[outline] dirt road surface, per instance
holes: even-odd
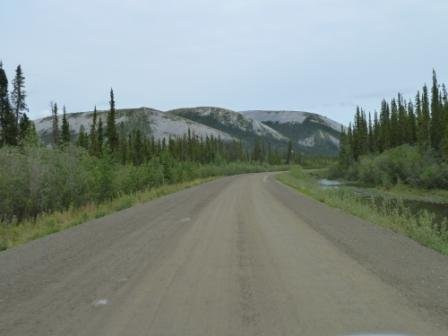
[[[0,253],[0,335],[108,335],[195,335],[277,335],[326,336],[368,333],[395,333],[428,336],[448,336],[448,258],[419,245],[414,241],[311,200],[276,182],[272,173],[227,177],[113,214]]]

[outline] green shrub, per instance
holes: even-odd
[[[86,204],[104,202],[120,196],[168,184],[180,183],[206,177],[228,175],[239,173],[272,170],[273,166],[238,162],[230,163],[219,162],[205,165],[195,162],[180,162],[173,159],[168,152],[163,152],[160,158],[154,158],[148,162],[137,166],[119,164],[108,155],[104,155],[101,159],[91,156],[83,149],[73,146],[60,150],[33,146],[35,147],[16,148],[4,147],[0,149],[0,223],[17,223],[29,218],[35,218],[43,213],[50,213],[79,207]],[[128,207],[131,202],[118,205],[118,209]]]
[[[404,145],[386,151],[378,155],[372,155],[362,156],[357,162],[346,168],[335,166],[330,170],[330,176],[334,177],[342,177],[349,180],[355,180],[365,185],[390,187],[401,183],[409,185],[413,187],[428,188],[448,188],[448,164],[442,162],[430,151],[423,153],[416,147],[408,145]]]

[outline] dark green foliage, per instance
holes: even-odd
[[[110,109],[107,117],[106,134],[107,138],[107,142],[109,149],[112,153],[117,151],[118,149],[119,143],[118,134],[116,126],[116,114],[115,101],[113,89],[111,89],[110,94]]]
[[[287,154],[272,148],[271,143],[258,138],[250,156],[241,141],[226,141],[212,136],[200,137],[190,131],[182,137],[157,139],[143,135],[148,133],[137,126],[147,123],[135,116],[135,125],[128,129],[122,124],[116,126],[116,114],[114,92],[110,91],[110,108],[104,129],[102,120],[95,109],[92,116],[92,124],[88,134],[81,124],[75,146],[71,141],[70,127],[65,108],[60,126],[57,103],[51,103],[52,120],[52,149],[40,146],[34,125],[23,111],[26,110],[24,84],[24,78],[19,66],[16,77],[13,108],[9,101],[7,76],[0,65],[0,120],[1,124],[0,173],[0,222],[19,222],[26,218],[32,218],[44,213],[76,207],[92,202],[99,202],[116,197],[123,193],[129,193],[169,183],[177,183],[199,178],[219,175],[267,170],[271,165],[284,163],[287,155],[287,162],[295,162],[296,158],[290,146]]]
[[[421,101],[421,112],[420,117],[418,121],[418,128],[419,134],[418,139],[418,143],[421,149],[424,150],[428,149],[431,143],[430,130],[430,122],[431,124],[430,113],[428,91],[426,84],[423,88],[423,91]]]
[[[83,125],[81,125],[79,131],[77,142],[77,145],[85,149],[88,149],[89,145],[89,141],[88,136],[85,131],[85,129]]]
[[[5,72],[0,63],[0,133],[0,146],[5,145],[17,145],[18,129],[17,124],[13,110],[10,104],[8,92],[8,80]]]
[[[19,139],[19,143],[21,143],[26,137],[30,131],[30,128],[32,123],[29,119],[26,113],[24,113],[21,117],[21,118],[19,122],[19,130],[18,128],[19,133],[18,135]]]
[[[55,147],[59,146],[60,142],[60,134],[59,123],[58,108],[57,103],[51,103],[52,119],[52,135],[53,147]]]
[[[97,122],[98,124],[97,118],[98,120],[97,113],[97,109],[95,105],[94,111],[92,117],[92,123],[89,136],[89,140],[90,144],[89,151],[90,154],[98,157],[101,153],[99,146],[98,131],[98,127]]]
[[[407,184],[413,187],[420,188],[448,188],[448,164],[440,161],[428,153],[423,154],[417,147],[408,145],[404,145],[388,150],[378,155],[368,155],[364,156],[350,167],[350,174],[349,178],[358,180],[364,184],[371,186],[382,186],[389,187],[400,183]]]
[[[69,123],[67,119],[66,110],[65,106],[64,105],[63,110],[62,126],[61,131],[61,141],[63,145],[66,145],[70,143],[71,139],[70,128]]]
[[[25,87],[25,78],[22,70],[21,65],[17,65],[16,72],[13,82],[13,89],[11,95],[11,104],[15,115],[16,125],[18,127],[19,120],[20,120],[23,112],[27,110],[27,106],[25,100],[26,96]]]
[[[373,125],[370,120],[366,122],[365,114],[359,107],[355,114],[353,127],[351,126],[341,135],[341,146],[338,166],[335,172],[348,178],[357,179],[365,183],[373,185],[391,185],[399,183],[405,183],[416,187],[435,188],[448,188],[447,179],[448,174],[446,170],[448,159],[448,99],[445,86],[440,87],[438,83],[436,73],[433,71],[433,83],[430,98],[427,86],[423,87],[422,93],[418,92],[414,102],[406,102],[400,94],[397,99],[392,99],[390,104],[382,100],[379,121],[375,113]]]
[[[98,156],[102,154],[103,153],[104,139],[104,135],[103,124],[102,119],[99,119],[98,123],[97,138],[97,152],[96,150],[97,156]]]
[[[215,164],[202,164],[198,162],[184,161],[178,161],[166,150],[156,157],[139,165],[128,164],[124,165],[118,162],[110,155],[106,153],[100,158],[90,155],[87,150],[73,145],[60,149],[54,149],[43,147],[4,147],[0,149],[0,222],[7,223],[20,221],[26,218],[34,218],[40,214],[79,206],[92,202],[98,202],[110,199],[126,193],[130,193],[171,183],[178,183],[206,177],[258,171],[264,171],[274,168],[268,165],[232,162]]]
[[[433,149],[438,150],[440,149],[441,143],[443,136],[444,125],[443,109],[441,98],[440,88],[438,84],[436,73],[437,72],[433,71],[433,83],[431,93],[431,112],[430,129],[430,133],[431,145]]]

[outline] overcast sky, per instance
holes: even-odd
[[[442,82],[448,81],[448,0],[75,0],[0,0],[0,57],[11,80],[16,64],[22,64],[27,80],[28,102],[33,119],[48,114],[49,101],[66,105],[69,112],[92,110],[93,106],[107,107],[109,87],[114,87],[118,107],[148,106],[164,110],[186,106],[211,105],[239,110],[252,109],[296,109],[320,113],[347,124],[357,104],[374,111],[383,97],[389,98],[399,91],[410,97],[425,82],[430,82],[432,68],[436,68]]]

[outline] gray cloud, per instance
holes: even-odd
[[[11,77],[16,64],[21,63],[27,76],[29,103],[33,117],[46,113],[51,99],[66,104],[70,111],[88,110],[95,105],[106,106],[108,89],[113,86],[116,91],[118,103],[121,107],[145,105],[163,109],[189,105],[218,105],[235,109],[270,108],[312,110],[343,122],[350,121],[355,104],[374,110],[383,97],[393,96],[399,91],[413,94],[425,81],[429,82],[432,68],[438,69],[441,80],[448,78],[448,70],[444,66],[448,57],[448,47],[443,41],[447,34],[448,1],[442,0],[381,0],[377,1],[339,0],[182,0],[89,0],[70,1],[44,0],[3,0],[0,5],[0,28],[8,33],[2,39],[1,57]]]

